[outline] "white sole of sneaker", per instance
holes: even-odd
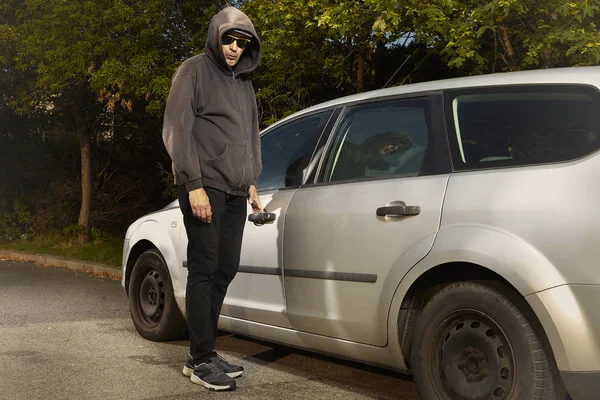
[[[244,371],[237,371],[239,372],[226,373],[226,375],[227,375],[231,378],[236,378],[242,376],[243,372]]]
[[[234,378],[239,378],[245,372],[243,371],[240,371],[236,372],[226,372],[227,376],[233,379]]]
[[[193,369],[186,366],[184,366],[182,371],[183,375],[187,377],[191,377],[193,372]],[[239,371],[237,372],[230,373],[226,373],[231,379],[237,378],[243,375],[243,371]]]
[[[231,385],[216,385],[210,384],[197,377],[197,376],[192,374],[190,378],[191,382],[196,384],[201,385],[210,390],[217,391],[222,391],[235,389],[236,387],[235,380],[234,382],[233,380]]]

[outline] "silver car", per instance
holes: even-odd
[[[219,324],[223,330],[412,374],[422,399],[457,399],[597,399],[600,395],[600,170],[600,66],[497,74],[402,86],[354,95],[311,107],[277,122],[262,133],[264,170],[257,185],[262,203],[276,217],[274,221],[249,220],[245,227],[240,270],[228,290]],[[185,335],[186,235],[177,201],[161,210],[143,217],[129,227],[124,242],[122,285],[128,294],[133,322],[141,336],[159,342]]]

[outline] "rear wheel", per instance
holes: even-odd
[[[143,253],[138,259],[133,267],[129,287],[129,306],[134,326],[141,336],[151,341],[162,341],[177,340],[185,338],[187,329],[185,320],[181,314],[175,300],[171,279],[166,263],[158,250],[152,249]]]
[[[555,394],[552,373],[553,362],[543,339],[538,336],[539,328],[526,318],[523,312],[526,308],[525,301],[508,290],[495,289],[478,283],[460,282],[449,285],[436,294],[427,304],[417,322],[411,354],[411,364],[416,385],[421,398],[429,400],[555,400]]]

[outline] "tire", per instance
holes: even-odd
[[[410,358],[413,376],[420,396],[423,400],[555,400],[555,384],[552,377],[553,358],[544,336],[540,336],[541,328],[534,317],[526,318],[524,314],[529,312],[525,301],[510,289],[502,287],[495,289],[479,283],[461,282],[450,284],[433,296],[424,308],[417,322]]]
[[[171,278],[166,263],[158,250],[150,249],[143,253],[136,262],[132,271],[129,287],[129,307],[134,326],[140,335],[148,340],[160,342],[185,339],[187,332],[186,322],[181,313],[175,300]]]

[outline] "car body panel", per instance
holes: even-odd
[[[240,270],[230,285],[222,309],[222,315],[276,326],[291,328],[285,312],[285,299],[282,270],[282,260],[283,236],[286,211],[291,198],[294,194],[295,190],[284,190],[260,193],[259,197],[266,211],[276,214],[276,220],[257,227],[252,222],[246,221],[241,253]],[[248,206],[250,214],[252,209]]]
[[[288,319],[297,330],[373,345],[384,346],[387,342],[387,330],[372,327],[385,327],[391,297],[383,297],[382,293],[391,295],[392,291],[385,288],[399,284],[389,280],[389,275],[396,271],[406,271],[426,255],[433,244],[435,233],[439,226],[447,175],[383,180],[308,187],[297,192],[290,205],[286,219],[286,231],[284,239],[284,269]],[[415,216],[399,218],[376,216],[376,209],[388,205],[397,205],[421,206],[421,213]],[[348,278],[325,279],[301,277],[299,271],[326,274],[355,274],[359,277],[373,277],[375,282],[362,282]],[[288,270],[294,271],[295,275],[289,275]]]
[[[310,333],[302,332],[296,330],[262,324],[256,322],[238,319],[221,315],[219,322],[219,327],[224,330],[241,334],[258,339],[306,350],[314,351],[320,353],[375,366],[405,372],[402,361],[394,357],[394,353],[391,347],[384,347],[372,346]]]
[[[563,285],[526,296],[526,298],[542,324],[552,346],[559,370],[572,372],[589,371],[599,370],[600,362],[600,314],[597,309],[600,302],[600,285]]]
[[[589,283],[600,284],[600,271],[597,266],[600,255],[600,248],[597,244],[600,238],[600,211],[597,200],[600,196],[600,186],[591,184],[597,177],[600,166],[600,157],[592,156],[570,163],[529,167],[509,168],[485,171],[456,173],[451,177],[446,196],[441,229],[458,226],[478,226],[504,233],[523,243],[538,254],[530,260],[524,253],[520,255],[521,260],[513,260],[513,271],[508,270],[503,276],[524,295],[567,283]],[[515,246],[510,246],[504,241],[496,243],[481,236],[471,248],[478,246],[482,255],[501,252],[512,253]],[[439,236],[438,246],[451,247],[444,242],[445,236]],[[547,263],[538,264],[539,255],[546,259]]]
[[[596,398],[600,387],[600,383],[597,379],[600,375],[600,313],[598,313],[598,304],[600,304],[600,285],[564,285],[530,295],[526,298],[542,324],[546,334],[551,343],[555,359],[562,376],[564,384],[574,400]]]

